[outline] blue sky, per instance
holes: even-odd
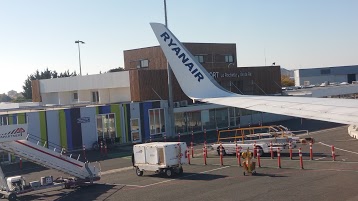
[[[265,64],[269,65],[273,62],[289,69],[348,65],[358,64],[358,1],[352,0],[302,0],[298,1],[290,0],[224,0],[220,1],[208,0],[167,0],[168,20],[169,27],[180,41],[188,42],[237,43],[237,58],[239,66],[260,66]],[[123,67],[123,50],[134,49],[158,44],[148,22],[164,22],[163,0],[107,0],[103,1],[85,0],[0,0],[0,67],[2,71],[0,75],[0,93],[6,93],[10,90],[22,91],[22,87],[24,80],[38,69],[42,71],[46,68],[60,72],[67,70],[79,72],[78,55],[78,49],[74,41],[79,40],[86,42],[81,48],[82,74],[94,74],[107,71],[112,68]]]

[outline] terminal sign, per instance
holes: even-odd
[[[0,142],[3,142],[21,140],[26,139],[27,135],[28,128],[28,124],[18,124],[14,125],[6,125],[0,126]]]
[[[226,73],[213,72],[209,72],[212,77],[215,78],[232,78],[247,77],[251,77],[252,75],[252,73],[250,72],[241,72],[237,73],[237,72],[228,73],[224,72]]]

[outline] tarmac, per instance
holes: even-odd
[[[234,200],[327,200],[358,200],[358,191],[356,191],[356,182],[358,178],[358,141],[347,134],[347,125],[343,125],[303,119],[301,125],[301,119],[294,119],[290,121],[276,123],[281,124],[293,130],[310,130],[310,135],[316,139],[313,148],[313,160],[310,159],[308,144],[297,144],[303,150],[303,170],[301,168],[297,149],[294,149],[293,159],[290,160],[287,149],[281,154],[281,168],[278,167],[277,155],[272,160],[268,154],[261,157],[261,168],[256,167],[257,175],[253,176],[243,176],[244,169],[238,165],[236,156],[224,156],[224,165],[220,165],[220,161],[215,150],[209,150],[207,165],[204,165],[202,150],[204,138],[203,133],[194,135],[194,145],[195,154],[191,161],[191,165],[184,165],[184,175],[171,178],[149,172],[145,172],[141,178],[136,175],[131,163],[132,146],[119,146],[110,148],[106,157],[98,151],[89,151],[85,153],[89,161],[97,161],[101,163],[102,171],[102,179],[94,185],[72,189],[54,189],[40,193],[38,192],[21,197],[21,200],[121,200]],[[22,175],[26,177],[27,181],[38,180],[43,176],[63,176],[63,174],[25,161],[20,171],[18,164],[4,167],[5,176]],[[207,143],[216,142],[216,132],[207,133]],[[337,159],[333,162],[330,145],[335,145]],[[192,135],[181,136],[181,141],[191,142]]]

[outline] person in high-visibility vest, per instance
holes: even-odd
[[[243,163],[244,170],[248,172],[247,173],[251,174],[253,173],[257,173],[253,170],[255,170],[255,162],[252,162],[253,153],[251,152],[250,151],[248,147],[247,150],[247,151],[242,153],[242,158],[244,158],[245,159]],[[244,173],[245,175],[245,172]]]

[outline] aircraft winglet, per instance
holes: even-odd
[[[153,30],[168,61],[182,89],[186,95],[192,99],[214,98],[219,97],[225,97],[233,95],[237,95],[230,92],[226,90],[216,82],[208,72],[204,68],[194,57],[181,43],[174,35],[165,25],[158,23],[150,23]]]

